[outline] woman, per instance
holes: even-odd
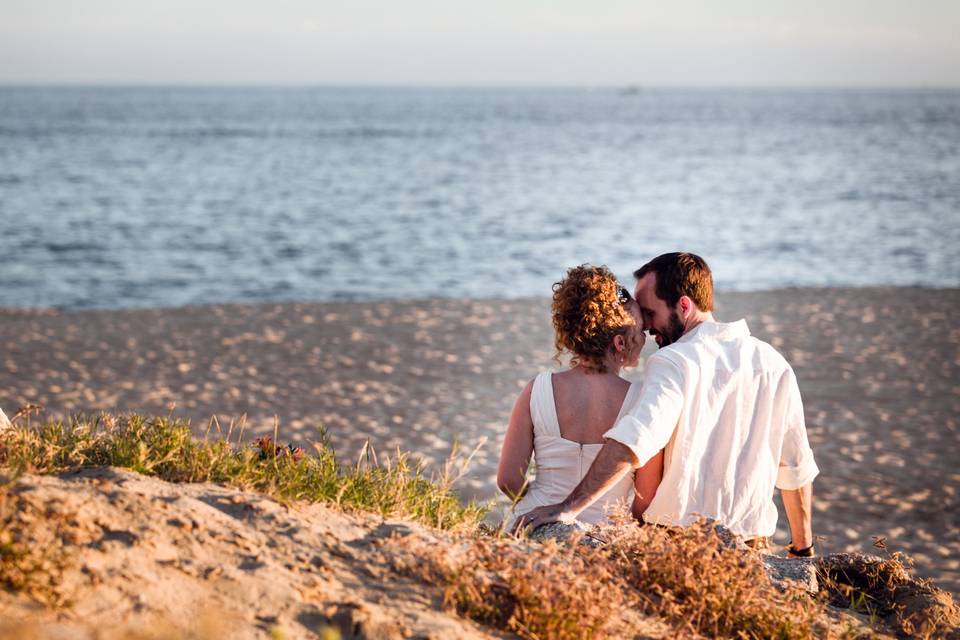
[[[538,506],[558,503],[566,498],[583,477],[602,447],[604,433],[611,428],[639,394],[640,385],[630,383],[619,376],[620,368],[637,366],[644,339],[637,304],[606,267],[582,265],[569,270],[565,278],[554,285],[552,311],[557,362],[562,353],[570,354],[570,369],[557,373],[544,372],[528,383],[516,401],[502,446],[497,481],[499,489],[515,501],[514,518]],[[617,504],[630,505],[633,514],[638,520],[651,501],[662,476],[663,461],[661,452],[631,476],[625,477],[577,517],[585,523],[605,522],[609,513]],[[525,478],[532,453],[536,464],[536,477],[529,484]]]

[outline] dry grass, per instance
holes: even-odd
[[[862,619],[841,616],[825,599],[812,597],[800,588],[781,591],[772,585],[757,555],[729,548],[707,523],[674,530],[623,524],[602,529],[597,535],[607,542],[596,548],[576,544],[536,543],[504,537],[481,535],[421,543],[410,537],[393,541],[394,570],[444,588],[444,604],[463,616],[532,640],[635,637],[650,633],[651,620],[663,623],[674,637],[771,638],[786,640],[817,638],[864,638],[893,633],[931,637],[958,637],[949,612],[953,602],[940,590],[946,601],[915,604],[911,626],[903,625],[903,619],[873,617],[867,629]],[[911,579],[898,558],[892,558],[886,568],[904,580],[899,586],[923,584]],[[890,594],[875,596],[890,605]],[[851,602],[838,602],[832,606],[850,608]],[[631,611],[644,613],[646,617],[624,614]],[[855,613],[865,613],[855,605]]]
[[[927,581],[913,578],[908,571],[909,563],[900,553],[893,553],[884,558],[855,555],[845,557],[843,562],[828,558],[822,560],[818,566],[819,579],[824,597],[834,606],[849,608],[882,622],[898,634],[920,638],[960,638],[960,611],[950,595]]]
[[[58,588],[64,570],[69,560],[69,546],[79,541],[80,536],[73,519],[73,515],[60,512],[55,504],[39,505],[19,495],[13,495],[3,489],[0,493],[0,587],[6,590],[27,595],[36,600],[52,606],[65,606],[70,604],[59,593]]]
[[[616,614],[624,605],[623,591],[615,578],[603,564],[592,565],[590,557],[576,552],[573,546],[538,545],[524,553],[516,553],[508,542],[489,539],[478,539],[467,555],[465,563],[449,577],[444,600],[460,614],[480,622],[511,631],[525,638],[558,640],[601,637],[614,620]]]
[[[597,558],[586,555],[575,545],[539,544],[486,535],[479,535],[443,541],[411,535],[391,539],[387,553],[394,571],[443,588],[443,604],[450,610],[483,624],[514,633],[527,640],[563,640],[585,638],[619,637],[625,630],[619,612],[628,607],[620,581],[602,565],[593,565]]]
[[[515,539],[478,536],[454,549],[441,545],[425,545],[411,550],[409,541],[403,540],[404,551],[417,559],[400,563],[399,571],[445,587],[445,603],[462,615],[531,640],[563,640],[575,638],[629,637],[646,632],[621,611],[641,611],[651,618],[666,620],[678,637],[780,638],[786,640],[815,637],[843,637],[826,619],[824,605],[799,590],[782,593],[772,586],[757,558],[724,547],[712,528],[704,525],[675,531],[623,524],[600,532],[608,544],[595,548],[579,544],[535,543]]]
[[[818,627],[817,622],[823,612],[822,606],[808,597],[802,589],[781,592],[772,586],[757,556],[728,548],[710,525],[703,523],[681,529],[671,530],[650,526],[609,527],[603,534],[609,543],[598,551],[611,570],[622,579],[644,611],[668,618],[688,631],[714,637],[766,638],[793,639],[830,636],[830,630]]]

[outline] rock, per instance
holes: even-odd
[[[760,552],[760,557],[767,574],[774,586],[783,591],[792,586],[799,586],[809,593],[816,594],[819,590],[816,558],[786,558]],[[744,542],[742,538],[722,525],[718,524],[714,527],[723,547],[746,553],[750,553],[754,551]]]
[[[530,534],[529,538],[534,541],[543,542],[548,539],[554,539],[560,542],[565,542],[576,536],[581,536],[579,542],[591,547],[598,547],[604,544],[603,540],[592,535],[597,528],[577,520],[569,524],[557,522],[541,525]]]
[[[778,589],[785,590],[792,586],[799,586],[811,594],[816,594],[819,590],[819,585],[817,577],[817,558],[786,558],[772,555],[762,554],[761,558],[765,569],[771,581]]]
[[[729,529],[723,525],[719,524],[715,524],[714,529],[721,542],[722,548],[735,549],[741,551],[749,551],[749,548],[740,536],[734,533]]]

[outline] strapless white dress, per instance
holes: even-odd
[[[530,410],[534,428],[534,446],[535,478],[530,482],[526,494],[515,506],[509,520],[508,526],[512,524],[516,517],[540,506],[556,504],[564,500],[581,481],[601,449],[603,444],[583,444],[561,437],[551,377],[552,372],[542,372],[535,378],[530,401]],[[630,506],[634,493],[634,473],[629,473],[577,517],[579,521],[592,524],[606,522],[608,513],[618,505]],[[629,388],[617,418],[617,422],[625,411],[635,401],[642,385],[633,382]]]

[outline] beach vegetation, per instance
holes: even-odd
[[[119,467],[172,482],[215,482],[245,490],[258,491],[281,501],[327,502],[343,509],[377,513],[385,517],[408,518],[442,530],[475,529],[489,508],[483,504],[461,502],[452,487],[467,462],[455,450],[440,473],[428,477],[423,463],[404,452],[379,456],[367,445],[355,464],[342,464],[323,436],[308,449],[278,444],[276,428],[273,437],[261,437],[250,443],[243,442],[243,429],[230,428],[225,434],[195,438],[189,423],[175,418],[101,414],[56,421],[15,423],[0,439],[0,466],[11,479],[23,473],[46,474],[61,473],[89,467]]]
[[[677,530],[635,524],[625,512],[619,522],[590,534],[599,544],[532,542],[482,525],[488,506],[460,500],[453,488],[471,458],[454,454],[437,474],[428,475],[424,465],[401,451],[382,457],[366,446],[356,461],[342,462],[322,434],[308,449],[280,443],[277,432],[245,442],[243,424],[229,426],[225,432],[214,422],[203,437],[195,437],[189,423],[170,417],[95,415],[60,421],[32,421],[29,413],[19,416],[0,436],[0,589],[26,594],[53,607],[69,606],[58,588],[73,546],[93,543],[76,514],[65,512],[56,499],[36,501],[8,488],[20,474],[59,474],[89,467],[119,467],[172,482],[211,482],[266,494],[281,502],[322,502],[340,509],[412,520],[425,525],[433,539],[418,545],[412,536],[391,538],[384,543],[392,571],[439,589],[444,607],[459,615],[529,640],[626,637],[667,634],[677,637],[773,638],[783,639],[868,637],[871,633],[834,614],[842,608],[869,617],[871,629],[921,637],[938,637],[958,623],[958,610],[948,594],[910,576],[904,559],[897,554],[851,562],[818,562],[822,596],[812,597],[799,587],[778,588],[771,583],[757,554],[731,548],[707,522]]]
[[[823,608],[799,587],[791,587],[781,591],[770,582],[758,555],[737,550],[722,541],[712,525],[702,522],[680,529],[668,529],[652,526],[609,529],[610,540],[600,551],[603,558],[624,581],[639,607],[644,611],[664,617],[684,626],[689,631],[712,637],[731,637],[796,639],[828,635],[827,630],[816,627]]]
[[[676,530],[620,524],[597,534],[606,541],[601,545],[543,543],[537,544],[505,538],[489,540],[480,539],[452,559],[448,550],[426,547],[415,551],[423,562],[412,572],[422,579],[445,586],[445,601],[460,614],[529,639],[550,638],[557,640],[609,637],[633,637],[651,620],[664,620],[671,634],[680,637],[718,637],[798,639],[813,637],[845,637],[824,618],[824,604],[809,596],[800,587],[780,591],[770,583],[758,558],[727,548],[707,524]],[[623,611],[645,613],[647,621],[624,618]]]
[[[54,504],[42,506],[0,488],[0,589],[15,593],[21,593],[54,607],[69,606],[69,600],[62,595],[58,588],[64,568],[69,564],[69,545],[77,540],[77,530],[71,514],[61,513]]]
[[[578,553],[575,546],[551,544],[535,545],[518,554],[516,546],[505,540],[478,539],[469,549],[464,563],[448,576],[444,601],[460,614],[482,623],[513,632],[523,638],[586,639],[606,636],[610,630],[608,624],[625,604],[624,592],[606,565],[595,563],[590,555]]]
[[[818,576],[822,596],[830,605],[846,608],[869,618],[872,624],[880,623],[902,636],[928,638],[945,636],[947,630],[952,630],[952,637],[960,638],[960,610],[948,593],[934,586],[929,580],[917,580],[910,574],[911,561],[900,552],[891,552],[884,557],[850,554],[841,559],[825,557],[818,565]]]

